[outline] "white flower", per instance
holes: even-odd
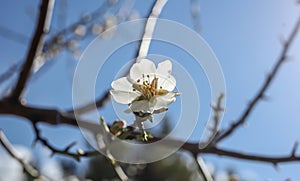
[[[115,101],[122,104],[129,104],[129,107],[132,112],[137,113],[143,114],[148,113],[153,114],[154,111],[159,112],[162,110],[167,110],[166,106],[174,102],[179,94],[173,91],[176,85],[176,80],[171,74],[172,68],[172,64],[169,60],[159,63],[156,70],[155,64],[151,61],[147,59],[143,59],[138,63],[136,63],[131,67],[129,76],[120,78],[112,82],[111,86],[114,89],[109,91]]]

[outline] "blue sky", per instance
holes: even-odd
[[[280,41],[288,36],[299,14],[299,7],[294,0],[263,1],[255,0],[249,1],[228,0],[230,1],[200,1],[200,23],[201,29],[200,34],[213,50],[221,65],[226,82],[226,96],[227,102],[225,115],[221,127],[227,127],[233,120],[237,119],[249,101],[257,91],[278,57],[282,47]],[[276,155],[289,154],[294,142],[299,139],[299,103],[300,99],[299,90],[299,74],[300,62],[299,57],[300,36],[297,37],[289,53],[291,61],[285,63],[267,93],[271,97],[269,101],[259,103],[245,125],[223,142],[222,146],[251,153],[272,154]],[[76,62],[69,53],[63,53],[44,71],[37,75],[37,79],[30,82],[30,88],[26,92],[27,102],[34,105],[55,107],[59,109],[70,108],[72,104],[72,77]],[[203,157],[221,169],[229,165],[243,172],[253,172],[257,174],[257,180],[282,180],[290,177],[293,181],[299,178],[297,174],[300,167],[299,163],[281,164],[279,171],[269,164],[231,159],[212,156]],[[18,6],[12,1],[5,0],[2,4],[0,14],[1,26],[5,27],[30,37],[36,17],[38,1],[33,0],[27,1],[17,1]],[[33,138],[30,125],[21,119],[10,116],[0,116],[0,125],[12,143],[30,146]],[[20,44],[0,36],[0,47],[2,54],[2,61],[0,61],[0,72],[2,72],[13,63],[18,63],[26,56],[27,44]],[[175,1],[170,0],[163,11],[160,17],[181,23],[188,27],[193,28],[193,23],[190,13],[190,6],[189,1]],[[209,107],[210,99],[208,83],[202,70],[192,66],[193,64],[183,63],[196,82],[201,82],[197,87],[200,93],[201,107],[200,120],[205,119],[209,113]],[[43,135],[50,135],[50,139],[59,146],[64,146],[74,140],[82,140],[81,136],[79,131],[65,126],[59,127],[43,126]],[[65,12],[67,25],[73,22],[86,12],[94,10],[100,3],[94,0],[83,3],[78,0],[68,3],[68,8]],[[165,47],[163,43],[153,42],[149,53],[162,55],[178,60],[191,58],[182,51],[174,51],[174,48]],[[142,18],[146,15],[152,1],[137,1],[135,7]],[[113,55],[117,58],[129,59],[134,56],[133,46],[129,46]],[[102,94],[101,85],[110,88],[110,83],[114,77],[108,77],[98,83],[96,93]],[[111,103],[99,112],[109,119],[115,119],[111,114]],[[54,16],[52,31],[60,30],[57,16]],[[190,140],[197,141],[202,134],[195,130]],[[107,72],[114,71],[114,67],[107,65]],[[199,120],[198,131],[204,123]],[[85,41],[83,47],[89,42]],[[62,133],[65,139],[61,139]],[[55,9],[54,13],[59,10]]]

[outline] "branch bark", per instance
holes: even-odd
[[[10,98],[17,100],[20,98],[28,80],[30,76],[31,70],[35,58],[41,51],[42,46],[43,48],[43,37],[45,33],[49,31],[49,29],[52,13],[52,7],[54,3],[54,0],[42,0],[41,3],[39,17],[37,26],[27,54],[26,60],[19,75],[18,80],[10,96]]]
[[[75,117],[71,114],[64,113],[54,109],[43,109],[39,108],[29,107],[12,102],[10,104],[6,102],[0,101],[0,114],[7,114],[16,115],[21,117],[26,118],[33,123],[44,123],[54,125],[59,125],[63,124],[78,127]],[[198,143],[185,142],[185,143],[180,140],[169,140],[165,146],[170,146],[175,145],[182,144],[182,149],[187,151],[194,155],[201,154],[212,154],[240,159],[257,161],[270,163],[275,164],[286,162],[300,161],[300,156],[296,156],[294,151],[292,151],[292,154],[278,157],[276,156],[273,157],[261,155],[254,155],[247,153],[241,153],[237,151],[232,151],[219,148],[214,145],[199,150]],[[83,128],[88,130],[92,133],[99,133],[100,125],[92,123],[87,122],[83,120],[77,120]],[[87,157],[97,155],[97,150],[85,154],[81,153],[70,153],[70,157]],[[66,150],[55,149],[57,150],[51,150],[58,154],[69,155],[61,152]],[[149,139],[149,142],[154,142],[159,140],[163,138],[153,137],[155,138]],[[134,138],[135,136],[141,134],[138,132],[134,132],[128,137]],[[295,150],[295,147],[292,149]],[[59,121],[57,120],[59,117]]]
[[[139,50],[138,55],[136,58],[136,62],[138,62],[143,58],[147,56],[152,38],[153,33],[156,25],[157,19],[166,3],[167,3],[167,0],[157,0],[153,7],[151,12],[148,18],[145,26],[144,33],[140,46]]]
[[[279,163],[292,162],[300,161],[300,157],[292,154],[289,155],[289,154],[282,156],[277,156],[261,155],[257,154],[243,153],[240,151],[235,151],[224,149],[223,149],[216,147],[212,147],[208,149],[203,151],[203,153],[212,154],[223,156],[240,159],[245,160],[253,161],[257,161],[261,162],[270,163],[274,165],[278,165]]]
[[[89,130],[92,132],[96,133],[99,128],[99,125],[85,121],[80,119],[76,119],[74,115],[70,113],[64,112],[54,109],[48,109],[33,107],[27,106],[17,102],[11,101],[11,99],[5,99],[1,101],[0,102],[0,114],[8,114],[17,116],[25,118],[32,122],[40,122],[52,125],[56,125],[65,124],[77,127],[79,123],[81,127]]]

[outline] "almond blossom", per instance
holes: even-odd
[[[141,123],[148,119],[153,122],[153,114],[162,112],[167,110],[167,106],[175,101],[179,93],[173,91],[176,85],[176,80],[171,74],[172,68],[172,64],[170,60],[166,60],[158,64],[157,69],[154,64],[151,60],[143,59],[139,62],[134,64],[131,68],[128,76],[120,78],[112,82],[111,86],[113,88],[110,92],[111,96],[116,102],[129,105],[129,110],[135,114],[137,119],[135,122],[136,126],[143,130]]]

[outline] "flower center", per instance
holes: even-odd
[[[161,85],[158,89],[158,79],[155,75],[151,82],[150,77],[150,75],[146,75],[142,74],[142,80],[140,79],[136,80],[136,84],[133,84],[133,91],[138,91],[143,94],[141,96],[136,99],[141,100],[147,99],[148,100],[156,96],[163,95],[167,93],[168,93],[168,91],[163,89],[163,88]]]

